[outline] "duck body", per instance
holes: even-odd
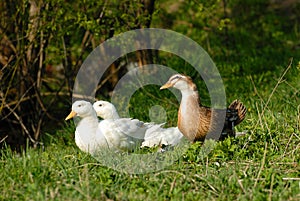
[[[87,153],[89,153],[93,154],[98,150],[101,148],[108,148],[108,144],[105,137],[102,132],[98,129],[98,123],[97,119],[86,118],[79,121],[77,128],[76,126],[75,135],[75,142],[79,149]]]
[[[189,93],[185,91],[182,94],[182,98],[180,106],[178,112],[178,119],[177,124],[179,129],[183,134],[185,133],[188,135],[184,135],[191,141],[193,141],[204,140],[207,132],[209,131],[210,125],[208,121],[211,117],[211,111],[207,108],[203,107],[199,107],[199,103],[197,97],[198,97],[198,93],[197,91],[193,91]],[[208,117],[206,118],[200,118],[204,116]]]
[[[133,150],[140,145],[143,139],[144,138],[139,138],[143,136],[141,136],[137,138],[133,137],[131,133],[133,131],[129,131],[125,128],[120,127],[120,122],[116,121],[112,119],[108,119],[104,120],[101,120],[98,125],[98,129],[102,132],[106,139],[108,143],[109,147],[113,147],[123,151],[131,151]]]
[[[114,105],[106,101],[101,101],[94,102],[93,106],[99,117],[103,118],[103,122],[110,122],[111,125],[106,125],[105,128],[111,129],[112,136],[115,135],[119,135],[119,138],[124,140],[123,144],[129,143],[128,146],[131,145],[135,147],[141,143],[141,147],[147,146],[151,147],[162,144],[167,145],[174,145],[178,143],[183,136],[177,127],[167,128],[162,128],[162,124],[145,123],[137,119],[125,118],[120,118]],[[100,128],[104,128],[104,126],[99,125]],[[111,137],[115,139],[118,139],[118,137]],[[108,140],[109,142],[114,140]],[[109,137],[105,134],[108,139]],[[120,141],[116,143],[121,143]]]
[[[179,74],[175,74],[169,78],[168,82],[161,87],[161,89],[164,89],[172,87],[179,89],[181,91],[182,97],[180,105],[178,112],[178,127],[181,132],[192,142],[199,141],[204,141],[206,137],[209,132],[213,132],[219,126],[217,120],[219,115],[220,115],[219,111],[201,105],[197,88],[190,77],[183,75]],[[238,125],[245,118],[246,110],[245,106],[239,101],[235,100],[229,106],[226,111],[225,123],[223,129],[220,139],[222,139],[227,135],[234,135],[234,126]]]
[[[131,151],[140,146],[143,140],[144,140],[145,134],[147,130],[151,125],[138,120],[139,119],[124,118],[120,118],[118,114],[114,105],[106,101],[98,101],[93,104],[93,108],[94,108],[98,116],[104,119],[99,123],[98,127],[102,132],[111,146],[117,147],[122,150]]]

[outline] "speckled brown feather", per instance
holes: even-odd
[[[243,121],[245,117],[247,110],[245,106],[238,100],[234,100],[229,106],[228,108],[233,110],[237,110],[237,118],[234,123],[236,125],[237,125]]]

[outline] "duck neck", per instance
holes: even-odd
[[[119,119],[120,118],[116,110],[113,110],[108,113],[106,114],[108,115],[104,115],[103,118],[104,119]]]
[[[120,118],[116,110],[115,109],[112,113],[112,118],[115,119],[119,119]]]
[[[178,127],[181,132],[190,140],[192,141],[194,140],[196,136],[196,132],[198,128],[198,123],[200,120],[200,105],[199,96],[197,91],[195,90],[183,90],[185,91],[181,91],[182,95],[178,116]]]
[[[192,113],[198,111],[200,102],[198,92],[188,92],[184,91],[183,93],[182,91],[182,97],[180,105],[181,115],[187,117],[185,116],[189,116],[189,113]]]
[[[96,131],[98,127],[98,120],[97,116],[93,116],[88,116],[83,118],[79,121],[76,129],[78,129],[80,135],[92,135],[96,134]]]

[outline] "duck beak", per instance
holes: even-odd
[[[160,90],[169,88],[173,86],[174,85],[168,82],[166,83],[160,87]]]
[[[69,115],[64,119],[67,120],[68,120],[72,118],[77,115],[77,113],[73,111],[71,111]]]

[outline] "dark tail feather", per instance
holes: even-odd
[[[234,125],[237,125],[243,121],[245,117],[247,110],[245,106],[238,100],[234,100],[229,106],[228,108],[231,109],[237,110],[237,118],[234,123]]]

